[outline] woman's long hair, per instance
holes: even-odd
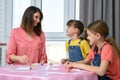
[[[43,15],[40,9],[34,6],[31,6],[27,8],[24,13],[22,19],[21,26],[27,33],[27,29],[28,31],[32,29],[33,29],[33,26],[34,28],[34,31],[39,37],[42,31],[41,22],[42,18],[43,20]],[[33,18],[34,13],[35,13],[38,12],[40,13],[40,20],[39,18],[40,21],[37,25],[37,26],[34,27],[34,19]]]

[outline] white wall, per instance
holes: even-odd
[[[66,58],[65,44],[65,41],[47,41],[46,44],[46,51],[48,58],[48,63],[52,63],[50,62],[55,63],[60,63],[61,61],[61,59]]]

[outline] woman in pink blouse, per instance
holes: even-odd
[[[23,15],[21,25],[19,28],[16,28],[11,31],[10,37],[8,45],[8,49],[6,57],[6,60],[8,64],[24,64],[41,63],[45,63],[47,62],[47,58],[45,46],[45,37],[44,33],[41,28],[41,20],[43,19],[43,15],[40,9],[34,6],[31,6],[27,8]]]

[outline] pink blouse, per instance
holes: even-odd
[[[12,30],[10,36],[8,47],[7,56],[6,54],[6,59],[7,63],[12,64],[20,64],[19,62],[15,62],[13,63],[9,58],[10,55],[13,54],[17,55],[18,56],[26,55],[29,59],[30,64],[33,63],[39,63],[41,60],[46,59],[47,61],[47,58],[45,46],[45,37],[43,31],[40,36],[36,36],[38,35],[34,34],[31,40],[28,38],[28,36],[25,31],[21,28],[16,28]]]

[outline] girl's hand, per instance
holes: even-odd
[[[68,60],[66,59],[62,59],[61,62],[61,64],[65,64]]]
[[[74,67],[73,68],[73,63],[71,62],[66,62],[64,65],[64,66],[67,70],[68,72],[72,72],[71,71]]]
[[[65,68],[68,69],[73,69],[74,67],[73,66],[73,62],[66,62],[64,65]]]

